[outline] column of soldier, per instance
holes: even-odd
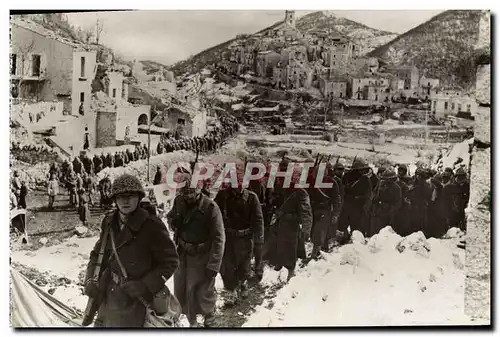
[[[247,189],[230,187],[219,191],[214,200],[221,212],[221,223],[216,215],[217,211],[207,207],[206,195],[201,195],[186,187],[181,190],[168,216],[170,225],[174,231],[177,245],[189,254],[197,256],[198,242],[221,242],[220,235],[224,236],[220,271],[227,293],[226,302],[233,303],[248,295],[248,282],[251,277],[251,258],[255,256],[254,275],[259,282],[263,275],[263,262],[266,261],[278,271],[285,267],[288,271],[288,279],[294,276],[297,261],[300,257],[305,264],[320,257],[322,251],[332,251],[334,244],[346,244],[355,229],[368,238],[387,226],[391,226],[401,237],[422,230],[426,236],[441,237],[451,226],[465,230],[465,209],[469,196],[469,185],[466,171],[461,167],[454,171],[448,168],[441,172],[418,168],[413,176],[409,176],[406,165],[397,165],[397,170],[393,167],[379,167],[376,175],[363,159],[356,157],[347,171],[342,163],[326,163],[327,173],[322,182],[332,182],[332,188],[282,188],[284,179],[277,178],[273,188],[267,188],[265,179],[252,181]],[[205,208],[205,217],[188,216],[189,209]],[[304,243],[310,240],[314,246],[311,256],[306,256]],[[284,157],[279,166],[279,171],[286,171],[290,161]],[[316,179],[317,170],[312,169],[308,181],[312,187]],[[197,230],[191,222],[202,221],[206,232]],[[320,160],[313,167],[318,167]]]
[[[168,153],[180,150],[185,150],[203,153],[210,152],[214,152],[223,145],[225,139],[232,136],[232,135],[239,130],[239,126],[234,118],[226,117],[224,116],[219,119],[221,123],[221,127],[217,126],[203,137],[185,137],[177,135],[169,135],[161,140],[158,144],[156,149],[158,154],[162,154],[164,152]]]

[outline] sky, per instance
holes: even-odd
[[[74,13],[68,14],[68,20],[73,25],[87,28],[95,26],[97,18],[104,24],[104,31],[101,36],[101,42],[122,55],[127,60],[153,60],[168,65],[187,58],[203,50],[233,38],[238,34],[245,33],[253,33],[283,19],[285,11],[271,10],[204,10],[165,10],[161,11],[100,12],[86,13]],[[333,10],[335,15],[347,18],[377,29],[398,33],[404,33],[443,11],[441,10],[379,10],[373,11],[351,10]],[[297,10],[295,15],[299,17],[312,11]]]

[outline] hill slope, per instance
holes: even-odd
[[[333,15],[327,12],[315,12],[302,16],[296,20],[296,26],[300,31],[304,32],[311,29],[323,29],[327,28],[331,29],[333,34],[339,34],[345,36],[362,45],[362,53],[368,52],[381,45],[395,38],[397,34],[377,30],[347,19]],[[206,65],[214,63],[221,59],[222,55],[227,49],[229,45],[237,40],[245,38],[245,34],[205,50],[185,60],[179,62],[168,68],[178,75],[192,71],[198,71]],[[276,23],[255,33],[264,33],[277,27],[282,21]]]
[[[378,57],[390,64],[409,64],[413,62],[419,69],[421,74],[425,72],[426,76],[439,78],[445,82],[454,82],[467,88],[473,83],[475,76],[475,65],[477,53],[474,49],[478,36],[481,11],[477,10],[451,10],[439,14],[428,21],[403,34],[386,44],[370,52],[369,56]]]
[[[348,19],[336,15],[327,11],[319,11],[302,16],[296,23],[296,27],[303,32],[312,29],[327,29],[331,30],[332,34],[337,34],[348,37],[361,47],[361,53],[365,54],[397,37],[397,34],[385,31],[378,30]]]

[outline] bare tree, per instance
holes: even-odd
[[[103,31],[104,31],[104,27],[102,22],[98,19],[97,18],[96,25],[96,43],[99,44],[100,37]]]

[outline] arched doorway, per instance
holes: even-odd
[[[138,119],[138,125],[147,125],[148,123],[148,118],[147,114],[141,114]]]

